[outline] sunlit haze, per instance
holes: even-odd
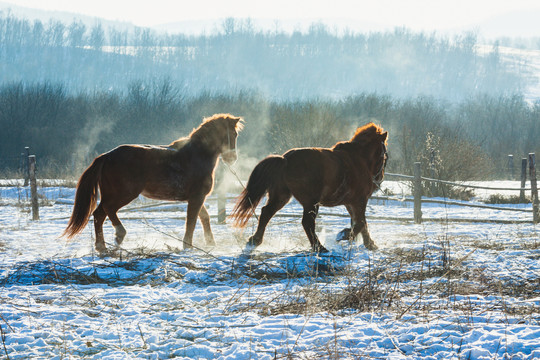
[[[64,11],[99,17],[110,20],[130,22],[139,26],[150,26],[188,20],[221,19],[226,17],[291,20],[316,19],[349,20],[386,27],[404,26],[416,30],[474,30],[477,25],[491,18],[518,11],[540,11],[539,0],[498,0],[482,1],[460,0],[449,1],[415,0],[410,1],[396,0],[363,1],[347,0],[322,1],[306,0],[295,1],[285,0],[261,1],[241,0],[220,1],[214,0],[202,0],[189,2],[173,0],[138,1],[128,0],[115,1],[105,0],[82,1],[64,0],[8,0],[3,3],[52,11]]]

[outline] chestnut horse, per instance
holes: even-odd
[[[98,252],[103,253],[107,251],[103,233],[103,223],[108,215],[114,227],[116,244],[121,244],[127,232],[116,215],[118,210],[129,203],[141,194],[150,198],[162,200],[187,201],[187,215],[183,243],[185,248],[192,247],[192,238],[198,215],[203,227],[206,244],[215,244],[210,226],[209,215],[204,205],[206,197],[212,189],[214,172],[219,156],[229,165],[237,160],[236,147],[237,136],[242,127],[242,119],[228,114],[217,114],[203,120],[202,124],[187,137],[179,139],[166,146],[136,145],[122,145],[97,157],[84,172],[78,181],[73,212],[63,235],[72,237],[83,230],[93,212],[96,241],[95,245]],[[99,188],[101,199],[96,209]]]
[[[303,207],[302,224],[313,250],[320,253],[327,251],[321,244],[315,232],[315,221],[320,205],[332,207],[344,204],[351,216],[352,226],[350,241],[354,240],[358,233],[362,234],[365,247],[371,250],[378,249],[369,234],[365,213],[368,199],[379,186],[383,179],[387,158],[386,146],[388,133],[372,122],[357,129],[353,137],[348,141],[336,143],[332,148],[305,148],[291,149],[281,156],[271,155],[259,162],[250,175],[247,185],[239,198],[231,215],[237,226],[244,227],[264,195],[268,193],[267,203],[262,209],[255,234],[249,238],[245,251],[249,251],[262,243],[266,226],[272,217],[294,196]]]

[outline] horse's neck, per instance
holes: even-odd
[[[203,129],[201,129],[196,132],[190,136],[190,141],[200,147],[204,149],[206,152],[214,154],[219,155],[222,146],[215,134],[202,131]],[[209,129],[204,129],[205,131]]]
[[[183,138],[181,138],[171,143],[169,146],[171,148],[178,150],[182,148],[189,142],[189,138],[187,137]]]
[[[189,149],[194,152],[206,155],[210,157],[219,157],[219,151],[218,147],[210,147],[204,142],[199,139],[194,139],[187,137],[181,138],[175,141],[168,145],[168,147],[176,150],[183,151]],[[185,146],[189,144],[191,146]]]
[[[216,165],[220,154],[218,149],[213,148],[209,148],[206,144],[194,139],[190,139],[189,146],[185,146],[179,150],[179,154],[183,152],[193,161],[201,163],[205,163],[214,168]]]
[[[352,159],[353,163],[357,163],[359,159],[363,159],[370,170],[376,162],[376,159],[370,158],[372,157],[367,156],[368,150],[365,145],[355,142],[344,142],[336,145],[334,148],[335,151],[342,151],[348,155]]]

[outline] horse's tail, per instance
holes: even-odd
[[[249,219],[262,198],[272,185],[281,180],[286,163],[286,159],[282,156],[278,155],[272,155],[264,159],[256,165],[251,174],[245,189],[241,193],[232,212],[231,217],[234,221],[234,226],[241,227],[245,227]]]
[[[92,213],[96,207],[98,194],[98,183],[101,176],[104,160],[104,156],[98,156],[93,162],[82,174],[78,182],[77,186],[73,211],[67,226],[62,235],[70,238],[82,231],[87,224]]]

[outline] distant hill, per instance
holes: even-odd
[[[44,23],[48,23],[52,18],[66,24],[70,24],[75,20],[79,20],[85,24],[86,26],[90,28],[96,24],[96,22],[101,22],[102,26],[107,27],[113,27],[119,30],[131,30],[136,27],[134,24],[126,22],[117,21],[113,21],[97,17],[89,16],[82,14],[59,11],[49,11],[24,7],[5,2],[0,1],[0,12],[6,13],[10,13],[15,17],[23,19],[27,19],[31,21],[38,20]]]
[[[362,23],[344,19],[322,20],[220,19],[173,23],[156,27],[154,31],[123,22],[118,22],[72,13],[36,10],[0,2],[0,18],[12,18],[0,27],[0,36],[3,40],[0,56],[0,70],[3,82],[52,82],[65,84],[69,91],[83,91],[90,88],[123,91],[136,82],[152,83],[156,79],[165,78],[183,88],[185,93],[196,94],[204,89],[226,93],[234,89],[249,89],[276,98],[303,98],[321,96],[336,98],[364,92],[374,92],[406,97],[421,94],[453,100],[458,100],[479,93],[497,94],[525,91],[528,99],[538,99],[538,88],[531,85],[538,83],[539,70],[537,48],[524,46],[530,52],[503,51],[503,47],[516,48],[510,40],[500,39],[495,54],[491,45],[484,47],[480,57],[478,51],[484,43],[475,33],[467,33],[449,41],[438,33],[419,32],[404,28],[386,29],[379,24]],[[499,21],[500,28],[513,25],[512,19],[521,19],[522,27],[528,26],[529,32],[533,36],[539,26],[531,22],[537,15],[516,13]],[[87,29],[69,26],[75,19],[84,22]],[[53,18],[68,26],[56,26],[49,20]],[[339,36],[345,29],[352,31],[351,36]],[[42,26],[27,25],[35,20],[42,21]],[[103,29],[94,26],[99,21]],[[187,37],[179,33],[198,35]],[[298,29],[302,34],[293,34]]]
[[[436,30],[441,34],[449,33],[450,34],[473,30],[478,33],[479,37],[490,40],[502,37],[509,38],[522,37],[540,37],[540,9],[531,9],[512,12],[496,16],[477,24],[468,24],[467,26]],[[358,33],[364,33],[393,30],[393,25],[361,21],[349,18],[335,18],[285,19],[258,18],[250,20],[254,29],[269,32],[277,30],[287,32],[300,31],[305,32],[314,24],[323,24],[332,31],[340,33],[346,30]],[[5,1],[0,1],[0,12],[9,12],[20,18],[25,18],[32,21],[37,19],[46,24],[51,19],[55,19],[67,24],[71,23],[75,18],[81,21],[88,27],[93,27],[98,20],[105,28],[113,27],[119,30],[132,30],[138,27],[132,23],[110,20],[76,13],[57,11],[49,11],[19,6]],[[167,32],[171,34],[181,33],[190,35],[211,34],[222,30],[224,19],[196,19],[198,20],[181,21],[156,25],[151,28],[159,32]]]
[[[332,31],[336,30],[338,32],[349,31],[357,33],[364,33],[378,31],[392,30],[392,28],[379,23],[369,22],[363,22],[358,20],[342,18],[335,18],[321,19],[317,18],[299,19],[280,19],[259,18],[255,19],[250,19],[253,27],[257,30],[265,32],[272,32],[277,30],[289,33],[296,31],[307,32],[309,28],[315,24],[322,24]],[[182,21],[157,25],[152,27],[154,30],[172,33],[182,33],[191,35],[206,34],[211,34],[222,30],[224,19],[203,19],[199,20]],[[239,21],[244,21],[247,19],[243,19]]]

